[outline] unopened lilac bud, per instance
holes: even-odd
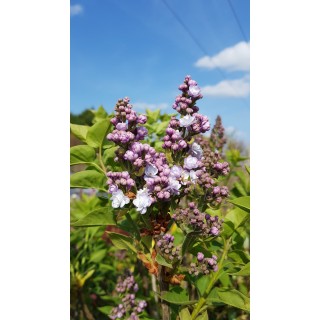
[[[196,208],[195,207],[195,203],[194,202],[190,202],[189,204],[189,208],[192,209]]]
[[[137,123],[141,124],[145,124],[147,121],[147,117],[144,115],[139,115],[137,118]]]
[[[197,259],[200,263],[204,258],[204,254],[200,252],[199,251],[197,255]]]
[[[217,186],[213,188],[213,193],[215,194],[219,194],[220,192],[220,188],[221,187]]]
[[[210,231],[211,234],[216,236],[217,235],[219,234],[219,229],[215,227],[212,227]]]
[[[125,123],[121,123],[123,122],[119,123],[116,125],[116,129],[122,131],[128,130],[127,129],[127,124]]]
[[[210,258],[207,260],[209,265],[212,266],[217,262],[213,259],[211,258]]]

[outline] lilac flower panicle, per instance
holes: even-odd
[[[197,254],[197,263],[191,263],[189,267],[189,274],[197,276],[201,273],[205,275],[209,274],[210,272],[211,271],[216,272],[218,271],[217,258],[214,254],[211,258],[205,258],[203,253],[199,252]]]
[[[180,258],[180,247],[176,247],[173,245],[174,237],[174,236],[167,233],[163,235],[158,237],[158,239],[156,243],[158,248],[163,256],[167,259],[172,261]]]
[[[142,313],[147,306],[146,301],[142,300],[136,300],[135,294],[138,290],[138,286],[134,279],[133,275],[129,275],[128,277],[123,280],[122,278],[119,278],[116,287],[116,292],[122,296],[121,303],[116,307],[111,310],[111,314],[109,316],[112,320],[119,319],[124,319],[139,320],[138,314]],[[130,314],[129,318],[126,317]]]
[[[218,216],[212,216],[208,214],[202,213],[196,206],[194,202],[190,202],[187,209],[177,208],[172,217],[174,221],[178,224],[181,229],[186,227],[191,228],[196,231],[201,231],[200,237],[218,236],[221,232],[223,220],[218,218]]]

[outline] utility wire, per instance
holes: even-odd
[[[228,3],[230,8],[237,23],[241,33],[242,33],[242,35],[245,41],[248,42],[248,40],[244,32],[239,19],[238,18],[238,17],[230,0],[227,0]]]
[[[162,0],[162,1],[178,22],[180,24],[190,37],[204,54],[207,56],[209,56],[209,54],[206,50],[192,33],[186,25],[175,12],[168,4],[165,0]],[[224,73],[223,72],[219,67],[216,67],[216,68],[224,79],[227,80],[228,80]],[[248,100],[243,97],[239,97],[245,102],[245,103],[247,107]],[[237,93],[235,89],[234,91]]]

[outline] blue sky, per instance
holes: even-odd
[[[108,111],[112,111],[117,100],[126,96],[130,97],[132,103],[138,112],[143,112],[145,107],[154,108],[160,107],[165,112],[174,112],[171,106],[175,98],[180,92],[177,88],[187,74],[191,75],[202,89],[204,97],[198,104],[201,113],[209,116],[211,124],[219,113],[226,128],[244,141],[249,142],[250,112],[249,72],[250,26],[250,0],[89,0],[76,0],[71,2],[70,12],[71,34],[71,55],[70,59],[71,75],[70,93],[71,97],[71,112],[78,113],[87,108],[97,108],[100,104]]]

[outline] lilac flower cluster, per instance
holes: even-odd
[[[174,151],[182,150],[183,149],[187,148],[187,143],[183,138],[180,131],[176,129],[176,130],[171,127],[169,122],[169,125],[167,129],[166,130],[166,135],[163,140],[164,140],[164,142],[162,146],[165,149],[170,149]],[[174,118],[170,120],[175,123],[175,117],[171,117]]]
[[[187,75],[185,78],[183,83],[179,86],[179,90],[181,90],[182,94],[176,97],[176,98],[172,108],[183,115],[189,114],[190,115],[197,112],[199,109],[195,104],[197,100],[201,99],[203,97],[201,93],[201,91],[196,81],[191,79],[191,76]]]
[[[129,314],[128,320],[139,320],[138,314],[144,311],[147,305],[146,301],[142,300],[138,301],[136,299],[135,294],[138,290],[138,285],[135,281],[133,275],[129,275],[128,277],[123,280],[119,278],[117,283],[116,290],[119,294],[125,294],[122,299],[120,304],[116,307],[111,310],[111,314],[109,316],[112,320],[119,319],[124,319]]]
[[[197,144],[198,144],[202,147],[203,153],[203,159],[202,159],[204,167],[206,168],[206,172],[208,172],[213,178],[217,178],[222,175],[225,176],[229,174],[230,170],[229,164],[225,161],[221,162],[222,156],[218,149],[215,149],[215,151],[212,151],[209,141],[207,140],[202,136],[197,136],[195,140]]]
[[[121,172],[114,172],[108,171],[107,174],[108,179],[107,183],[109,186],[109,193],[111,193],[111,194],[116,191],[120,188],[124,188],[126,192],[130,191],[131,188],[135,186],[135,181],[132,179],[127,171]]]
[[[156,243],[162,255],[169,260],[173,261],[174,260],[179,259],[180,255],[180,247],[175,247],[173,243],[174,239],[174,236],[167,233],[163,235],[158,237],[158,239]]]
[[[134,170],[139,171],[140,168],[144,167],[144,174],[143,178],[146,183],[146,189],[152,200],[153,203],[156,199],[167,200],[173,195],[179,194],[180,185],[179,182],[170,175],[171,171],[164,154],[158,152],[147,144],[142,144],[138,142],[135,142],[130,145],[128,150],[124,154],[123,158],[133,164]]]
[[[197,81],[192,80],[190,76],[186,76],[183,84],[178,87],[183,93],[177,97],[172,107],[182,115],[179,121],[174,115],[170,121],[164,138],[163,149],[170,149],[174,152],[186,149],[188,151],[188,146],[187,142],[191,139],[192,136],[200,133],[204,133],[210,129],[210,124],[208,119],[209,118],[198,113],[199,109],[195,104],[198,99],[202,98],[201,91],[196,82]]]
[[[107,183],[109,187],[108,192],[113,195],[112,196],[111,198],[112,202],[112,207],[115,208],[122,208],[122,207],[130,202],[130,199],[124,194],[123,190],[124,190],[126,194],[131,188],[135,186],[135,182],[132,178],[131,180],[129,173],[127,171],[121,172],[113,172],[109,171],[107,174],[108,179]]]
[[[132,105],[129,103],[130,99],[126,97],[126,98],[118,100],[118,101],[115,107],[115,117],[110,120],[113,125],[115,126],[115,130],[107,135],[107,139],[114,142],[119,145],[125,145],[131,142],[136,141],[143,140],[148,133],[148,131],[145,127],[137,125],[145,124],[148,118],[144,115],[137,115],[135,111],[132,109]]]
[[[137,283],[135,281],[133,275],[130,275],[127,277],[122,281],[121,276],[118,280],[116,287],[116,291],[119,293],[123,293],[129,291],[137,292],[139,288]]]
[[[211,258],[205,258],[203,253],[202,252],[198,252],[197,257],[197,263],[191,263],[189,269],[189,274],[197,276],[201,273],[207,275],[212,269],[215,273],[216,272],[218,271],[217,258],[214,254]]]
[[[202,213],[196,206],[194,202],[190,202],[187,209],[177,208],[175,212],[172,217],[179,226],[184,227],[191,228],[195,231],[201,232],[201,236],[218,236],[221,231],[223,220],[218,218],[218,216],[212,216],[208,214]]]
[[[214,145],[214,148],[220,151],[221,152],[223,148],[223,147],[226,143],[226,139],[224,136],[224,132],[225,130],[222,124],[222,121],[220,116],[218,115],[216,119],[216,121],[211,133],[210,138]]]

